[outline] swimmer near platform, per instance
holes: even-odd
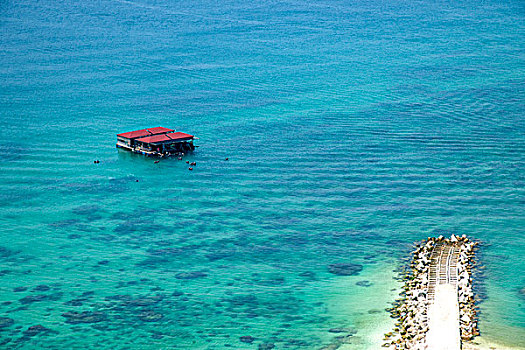
[[[117,134],[117,140],[116,147],[131,151],[131,152],[160,157],[174,155],[180,155],[186,152],[193,151],[197,146],[194,145],[195,136],[181,132],[176,132],[175,130],[163,127],[155,127],[151,128],[138,130]]]

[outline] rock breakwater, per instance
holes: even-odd
[[[390,311],[391,316],[398,319],[394,330],[385,335],[383,347],[390,349],[430,349],[426,336],[429,329],[429,306],[434,304],[434,296],[437,284],[451,284],[457,292],[459,310],[459,319],[458,326],[460,330],[461,339],[467,341],[479,334],[477,323],[475,300],[472,288],[472,268],[474,264],[474,254],[478,243],[468,239],[465,235],[460,237],[453,235],[449,239],[442,236],[436,238],[432,237],[417,243],[413,252],[411,261],[403,276],[404,283],[400,298],[396,300]]]

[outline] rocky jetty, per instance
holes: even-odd
[[[433,302],[435,284],[440,282],[435,272],[437,261],[441,262],[442,250],[448,249],[450,257],[447,261],[447,265],[451,262],[452,268],[457,268],[457,272],[451,279],[450,283],[456,286],[459,306],[460,324],[460,331],[462,340],[470,340],[479,333],[477,326],[476,312],[474,295],[472,288],[471,270],[474,263],[474,252],[478,243],[470,240],[464,235],[460,237],[453,235],[449,239],[441,236],[437,238],[431,237],[416,244],[409,267],[405,271],[403,279],[405,283],[399,299],[395,301],[394,306],[389,310],[392,317],[398,319],[394,330],[385,335],[383,347],[390,349],[408,349],[419,350],[428,349],[426,341],[426,334],[428,330],[428,308]]]
[[[468,241],[466,238],[462,238],[466,241],[461,244],[457,267],[458,271],[458,280],[457,284],[460,320],[460,331],[462,340],[472,340],[475,336],[479,335],[479,329],[477,324],[476,309],[474,294],[472,288],[472,272],[471,270],[475,263],[474,260],[474,256],[477,243]]]

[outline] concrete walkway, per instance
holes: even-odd
[[[393,332],[385,334],[385,342],[382,346],[391,349],[432,350],[461,350],[463,341],[472,340],[474,336],[479,335],[472,289],[472,281],[469,274],[473,261],[473,253],[477,243],[469,240],[465,235],[460,237],[452,235],[450,239],[441,236],[437,238],[431,237],[419,244],[413,254],[411,269],[406,277],[404,298],[398,300],[392,310],[392,314],[400,319]],[[460,307],[458,299],[464,300]]]
[[[456,287],[452,284],[437,284],[435,288],[434,302],[428,307],[428,323],[429,329],[426,336],[426,342],[429,350],[461,350],[461,342],[459,326],[459,307]]]

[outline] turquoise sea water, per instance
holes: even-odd
[[[0,2],[0,348],[17,349],[253,349],[272,343],[276,349],[316,349],[340,342],[336,337],[344,335],[350,349],[378,349],[377,336],[392,327],[386,309],[399,293],[396,271],[414,241],[443,233],[466,234],[483,242],[480,258],[485,267],[477,289],[482,298],[480,328],[487,339],[525,348],[525,296],[518,291],[525,287],[523,258],[525,130],[525,7],[523,1],[327,1],[315,3],[296,1],[97,1],[19,1]],[[190,173],[184,161],[150,159],[115,149],[116,133],[162,125],[199,136],[199,149],[184,159],[198,163]],[[333,264],[353,264],[352,276],[334,275]]]

